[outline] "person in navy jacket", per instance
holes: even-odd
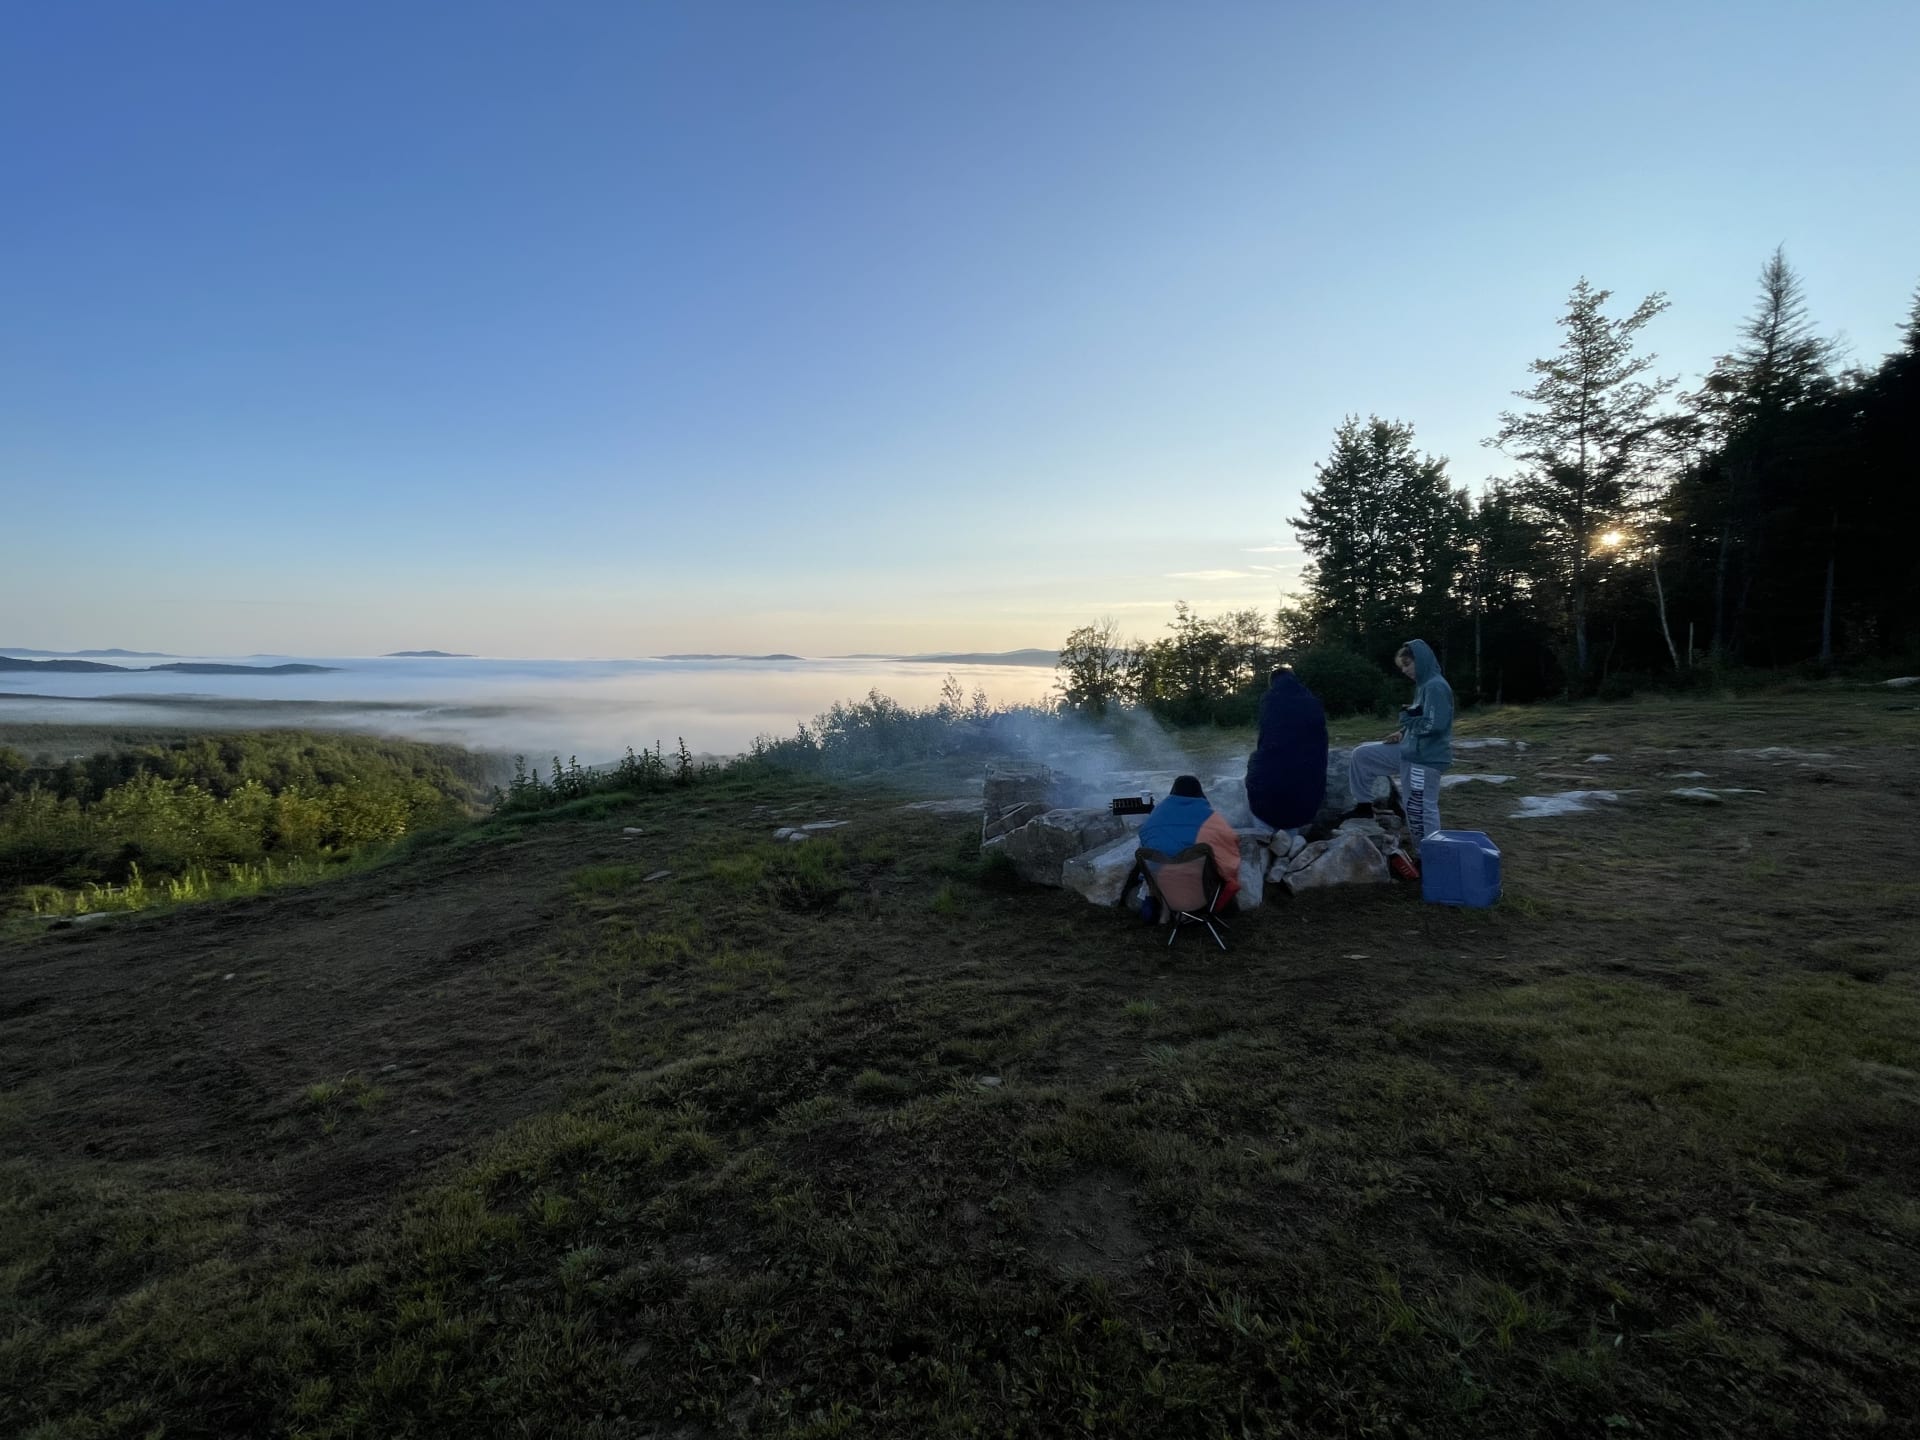
[[[1290,665],[1272,671],[1269,689],[1261,705],[1257,746],[1247,765],[1246,786],[1251,811],[1261,822],[1277,831],[1299,831],[1311,822],[1324,802],[1328,753],[1327,723],[1322,703],[1295,676]]]

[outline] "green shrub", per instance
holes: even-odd
[[[1330,716],[1386,713],[1393,708],[1397,688],[1396,681],[1366,657],[1343,647],[1322,644],[1300,651],[1293,659],[1294,675],[1318,698]]]

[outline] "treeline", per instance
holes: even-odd
[[[63,896],[32,893],[42,889],[75,891],[214,876],[270,861],[335,861],[466,812],[485,790],[487,760],[451,747],[354,737],[265,732],[137,746],[55,763],[35,763],[16,750],[0,747],[0,896],[63,909]]]
[[[1285,621],[1252,609],[1202,617],[1180,602],[1165,635],[1151,641],[1124,639],[1110,618],[1076,629],[1063,642],[1057,664],[1057,690],[1064,709],[1097,715],[1116,705],[1139,705],[1170,724],[1236,726],[1254,724],[1272,667],[1286,660],[1333,714],[1386,711],[1405,687],[1382,666],[1338,643],[1299,644],[1288,631]]]
[[[1514,408],[1496,417],[1485,443],[1514,466],[1473,492],[1452,482],[1448,460],[1419,450],[1411,423],[1353,415],[1339,427],[1292,524],[1309,561],[1301,595],[1272,618],[1248,611],[1206,620],[1180,609],[1165,638],[1124,642],[1106,622],[1077,629],[1062,648],[1060,694],[1078,709],[1139,702],[1174,720],[1244,721],[1269,661],[1284,656],[1331,687],[1330,706],[1367,709],[1397,647],[1414,634],[1433,644],[1463,700],[1520,701],[1556,694],[1623,694],[1645,685],[1718,684],[1729,670],[1890,661],[1920,655],[1920,571],[1905,553],[1920,512],[1920,296],[1900,327],[1901,345],[1871,367],[1845,366],[1837,344],[1819,333],[1784,253],[1764,263],[1754,310],[1696,388],[1659,374],[1642,334],[1668,306],[1658,293],[1622,313],[1609,313],[1610,293],[1579,281],[1559,319],[1559,349],[1531,362]]]

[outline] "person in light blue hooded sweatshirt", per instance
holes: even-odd
[[[1382,777],[1397,778],[1409,832],[1417,855],[1419,841],[1440,828],[1441,779],[1452,760],[1453,694],[1430,647],[1421,639],[1412,639],[1394,657],[1398,668],[1416,683],[1412,702],[1400,711],[1401,728],[1382,741],[1355,746],[1349,761],[1349,782],[1356,804],[1348,816],[1371,816],[1374,781]]]

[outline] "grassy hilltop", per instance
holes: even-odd
[[[957,769],[926,765],[883,786],[739,772],[641,797],[605,793],[438,833],[383,865],[308,887],[0,942],[0,1433],[48,1440],[103,1436],[1909,1435],[1920,1397],[1920,975],[1913,705],[1852,691],[1479,713],[1461,731],[1530,742],[1464,753],[1462,767],[1518,777],[1448,791],[1448,824],[1490,830],[1505,850],[1506,902],[1484,913],[1427,909],[1405,888],[1282,900],[1234,922],[1230,955],[1181,946],[1067,893],[1021,888],[977,860],[977,817],[905,807],[910,798],[962,794]],[[1623,802],[1559,819],[1510,820],[1520,795],[1609,787]],[[1688,783],[1758,791],[1698,806],[1667,795]],[[801,846],[773,842],[779,825],[847,820]]]

